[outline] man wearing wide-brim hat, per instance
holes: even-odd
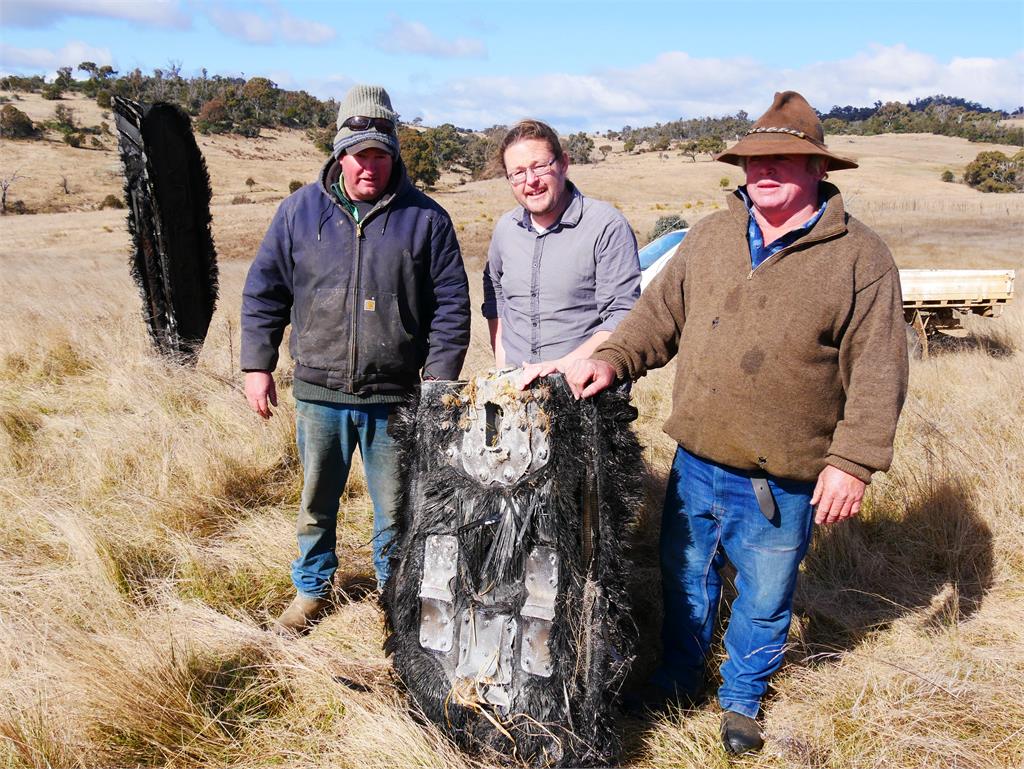
[[[710,215],[693,227],[675,256],[649,286],[631,312],[592,357],[571,366],[566,377],[577,396],[589,397],[619,379],[635,379],[677,357],[672,411],[663,429],[679,444],[668,482],[661,533],[661,560],[664,592],[663,659],[646,692],[647,698],[691,700],[700,696],[722,589],[721,570],[727,560],[735,566],[737,593],[724,639],[728,657],[721,669],[722,740],[729,753],[758,750],[764,742],[756,720],[769,677],[782,665],[799,565],[807,549],[814,523],[833,524],[857,514],[872,473],[889,468],[895,430],[907,386],[907,354],[898,271],[884,242],[846,211],[839,189],[823,180],[827,172],[858,167],[828,150],[818,116],[801,95],[789,91],[776,94],[772,106],[739,142],[717,159],[744,167],[747,182],[730,197],[728,210]]]

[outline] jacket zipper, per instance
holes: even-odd
[[[349,389],[354,392],[354,386],[357,358],[357,349],[358,327],[360,310],[361,276],[361,243],[364,225],[377,213],[388,208],[397,195],[392,193],[379,203],[361,220],[357,220],[353,213],[328,193],[332,200],[355,224],[355,259],[354,288],[355,292],[352,305],[351,326],[349,353]]]
[[[349,363],[349,390],[354,392],[354,380],[356,368],[356,362],[359,314],[359,308],[361,297],[361,255],[362,223],[357,221],[355,228],[356,237],[355,242],[355,254],[354,293],[352,305],[352,318],[350,338]]]

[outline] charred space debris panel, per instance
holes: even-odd
[[[210,225],[211,190],[206,165],[194,138],[188,115],[175,105],[167,103],[145,105],[115,96],[112,103],[119,137],[119,149],[125,176],[125,195],[128,208],[128,224],[134,247],[130,269],[142,295],[144,315],[154,344],[162,355],[177,362],[194,363],[205,339],[217,300],[218,269]]]
[[[385,646],[398,672],[423,712],[465,747],[490,749],[515,761],[544,766],[607,764],[618,751],[611,711],[633,658],[635,629],[627,603],[623,549],[627,531],[639,509],[643,468],[640,448],[629,424],[637,414],[625,395],[608,391],[587,401],[575,401],[562,376],[547,377],[527,391],[517,390],[518,371],[488,375],[466,382],[425,382],[418,401],[399,413],[392,431],[402,450],[403,488],[401,527],[384,596],[390,635]]]

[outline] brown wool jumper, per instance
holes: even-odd
[[[737,192],[730,197],[728,210],[708,216],[691,229],[675,256],[645,291],[636,305],[593,357],[613,364],[619,378],[636,379],[678,355],[671,413],[663,430],[693,454],[740,470],[762,470],[771,476],[812,482],[828,463],[869,483],[872,473],[890,467],[895,429],[907,386],[907,354],[899,275],[888,248],[874,232],[845,212],[839,189],[824,181],[819,188],[828,205],[820,220],[802,237],[752,270],[747,235],[748,213]]]

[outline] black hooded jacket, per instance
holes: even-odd
[[[358,223],[329,190],[341,172],[334,158],[325,165],[318,182],[301,187],[281,204],[250,268],[243,292],[241,358],[242,370],[273,371],[278,361],[278,349],[286,325],[291,324],[289,350],[296,364],[295,379],[353,395],[396,395],[410,392],[420,378],[457,379],[469,343],[470,315],[467,278],[452,222],[443,208],[412,185],[399,158],[395,162],[388,191]]]

